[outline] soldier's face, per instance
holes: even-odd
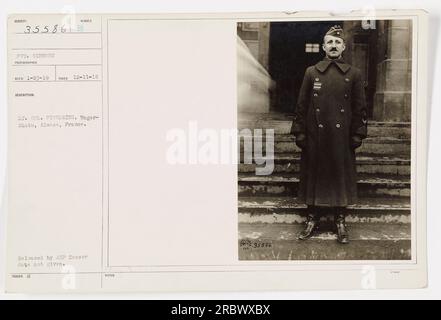
[[[324,36],[323,50],[325,51],[328,58],[335,59],[341,57],[342,54],[345,49],[345,47],[344,40],[338,37],[333,36],[329,35]]]

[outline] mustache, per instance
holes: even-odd
[[[333,52],[334,51],[338,51],[338,49],[337,48],[333,48],[329,51]]]

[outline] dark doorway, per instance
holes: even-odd
[[[321,47],[323,42],[323,37],[330,27],[337,24],[342,25],[342,21],[332,21],[322,22],[318,21],[313,23],[309,22],[271,22],[270,31],[269,56],[269,72],[276,83],[276,87],[273,92],[271,98],[271,107],[273,111],[288,113],[292,113],[295,107],[299,91],[305,71],[307,67],[315,64],[324,58],[324,53]]]

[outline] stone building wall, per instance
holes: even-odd
[[[412,28],[410,20],[395,20],[391,21],[379,21],[378,25],[377,72],[376,90],[374,100],[374,111],[373,116],[374,120],[403,122],[410,121],[411,113],[411,84],[412,74],[411,70],[412,64]]]

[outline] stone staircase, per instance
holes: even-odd
[[[295,144],[295,139],[291,132],[292,119],[288,116],[280,114],[251,115],[243,114],[239,116],[239,128],[260,129],[274,129],[274,171],[271,175],[261,176],[255,174],[256,164],[238,164],[239,256],[241,260],[404,260],[411,259],[410,174],[410,152],[411,148],[410,131],[410,123],[395,123],[369,122],[368,137],[357,151],[357,162],[359,203],[348,208],[347,224],[350,234],[350,245],[341,245],[336,242],[331,215],[323,217],[319,231],[308,241],[297,241],[297,236],[302,230],[307,207],[297,201],[300,151]],[[241,143],[241,155],[243,152],[243,143]]]

